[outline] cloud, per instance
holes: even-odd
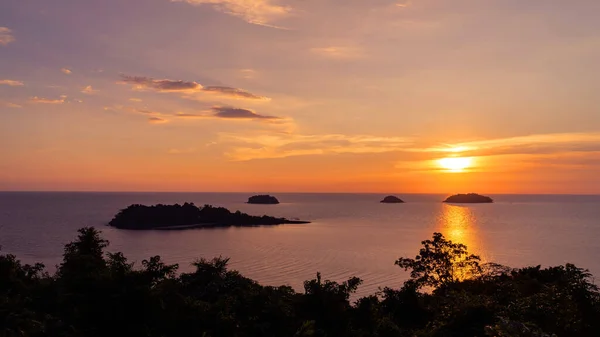
[[[149,123],[154,124],[163,124],[168,122],[168,120],[158,117],[149,117],[148,120]]]
[[[24,86],[24,83],[20,81],[11,80],[5,79],[7,80],[0,80],[0,85],[17,86]]]
[[[247,68],[249,69],[240,69],[239,71],[241,75],[242,78],[247,79],[251,79],[255,78],[258,72],[256,70]]]
[[[321,47],[311,48],[310,51],[315,54],[324,57],[336,59],[352,59],[361,58],[365,56],[365,55],[362,49],[357,47],[332,46],[331,46],[327,47]]]
[[[138,109],[130,107],[131,111],[134,112],[147,115],[156,116],[166,116],[166,114],[163,114],[159,112],[146,109]]]
[[[17,41],[16,40],[12,32],[12,30],[6,27],[0,27],[0,45],[5,46],[12,42]]]
[[[222,86],[207,86],[202,89],[203,92],[211,93],[216,94],[222,96],[234,98],[254,100],[270,100],[269,98],[261,96],[256,95],[240,89],[230,87]]]
[[[0,102],[0,104],[4,105],[5,107],[12,108],[22,108],[22,106],[21,105],[9,102]]]
[[[260,134],[249,136],[243,136],[235,134],[220,134],[220,141],[233,144],[233,148],[225,154],[233,160],[244,161],[257,159],[280,158],[307,155],[346,154],[356,154],[398,152],[407,150],[413,143],[412,139],[400,137],[384,137],[365,135],[356,135],[352,136],[339,134],[307,135],[289,134],[281,133],[272,135]]]
[[[259,114],[252,110],[248,109],[237,108],[231,107],[220,107],[212,107],[209,111],[200,114],[186,113],[177,113],[175,117],[191,119],[196,119],[215,118],[219,119],[242,120],[253,120],[260,121],[271,122],[283,121],[284,119],[280,117]]]
[[[35,96],[30,98],[31,103],[51,104],[62,104],[66,102],[67,95],[61,95],[59,99],[52,99]]]
[[[482,156],[513,154],[542,154],[568,152],[581,152],[600,151],[600,133],[596,132],[590,133],[566,133],[542,134],[473,141],[420,149],[414,151],[435,152],[433,153],[447,154],[452,153],[457,155]]]
[[[82,93],[87,94],[94,94],[98,92],[98,90],[94,90],[91,85],[86,86],[84,89],[81,90]]]
[[[249,23],[276,28],[281,28],[271,24],[271,23],[287,16],[291,13],[291,8],[287,6],[276,5],[270,0],[170,0],[174,2],[186,2],[193,5],[207,5],[211,6],[216,10],[238,17]]]
[[[69,75],[73,73],[72,72],[70,69],[66,68],[62,68],[61,71],[62,72],[65,74]]]
[[[233,119],[280,119],[279,117],[263,115],[258,114],[251,110],[238,108],[224,107],[213,107],[214,114],[213,116],[218,118]]]
[[[133,76],[121,75],[122,80],[121,83],[134,85],[134,89],[140,90],[151,89],[160,92],[196,92],[202,90],[202,85],[195,82],[189,82],[178,80],[170,80],[168,79],[156,80],[152,78],[140,76]]]
[[[136,102],[142,102],[142,99],[136,98],[129,98],[129,101]]]
[[[132,106],[114,105],[115,106],[110,106],[104,107],[104,110],[108,111],[125,112],[145,115],[150,116],[158,117],[162,116],[166,117],[167,116],[172,116],[169,114],[164,114],[160,112],[144,108],[144,109],[137,108]]]
[[[224,86],[204,86],[197,82],[189,81],[162,79],[159,80],[148,77],[140,76],[132,76],[122,75],[120,84],[131,84],[135,90],[153,90],[159,92],[178,92],[187,94],[188,96],[184,96],[186,98],[195,98],[195,96],[189,96],[189,94],[202,93],[211,94],[227,98],[251,100],[270,100],[269,98],[253,94],[242,89]]]
[[[198,113],[186,113],[182,112],[174,113],[166,113],[153,110],[146,108],[139,108],[131,106],[115,105],[103,107],[105,111],[123,112],[137,114],[147,116],[150,123],[167,123],[171,118],[184,119],[214,119],[248,121],[259,121],[267,123],[283,125],[289,124],[291,120],[279,117],[259,114],[252,110],[229,107],[213,107],[205,111]]]

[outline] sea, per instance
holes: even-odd
[[[193,271],[191,263],[200,258],[230,257],[229,267],[265,285],[289,285],[302,292],[304,281],[314,278],[319,271],[324,279],[341,282],[355,275],[364,281],[356,294],[361,296],[374,294],[384,287],[399,288],[410,275],[393,264],[400,257],[416,257],[423,241],[430,238],[437,231],[453,241],[467,245],[469,251],[479,255],[484,262],[495,262],[512,267],[561,265],[570,262],[600,277],[600,196],[588,195],[490,195],[496,201],[492,204],[451,205],[442,202],[448,195],[394,193],[407,203],[401,204],[382,204],[378,202],[387,194],[336,194],[274,193],[281,203],[277,205],[252,205],[244,203],[253,193],[102,193],[80,192],[0,192],[0,245],[2,254],[14,254],[24,263],[43,262],[51,273],[61,261],[64,245],[76,237],[78,228],[92,226],[102,231],[102,236],[111,242],[108,251],[120,251],[139,266],[144,259],[160,254],[166,263],[178,263],[182,272]],[[267,215],[312,221],[308,224],[261,227],[196,229],[179,231],[131,231],[111,228],[106,225],[119,210],[131,204],[170,204],[192,202],[198,205],[210,204],[255,215]]]

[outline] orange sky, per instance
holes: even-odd
[[[0,190],[354,192],[445,193],[469,192],[492,193],[600,193],[600,97],[596,92],[600,85],[600,3],[596,0],[528,2],[519,1],[359,0],[336,1],[246,0],[109,0],[99,4],[58,0],[50,2],[2,2],[0,13]],[[442,158],[470,158],[466,168],[454,171],[439,164]]]

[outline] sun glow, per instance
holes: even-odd
[[[445,169],[454,172],[462,172],[466,169],[472,166],[473,160],[472,158],[464,157],[450,157],[446,158],[442,158],[437,161],[440,166]]]

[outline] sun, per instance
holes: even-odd
[[[439,165],[443,168],[452,172],[462,172],[466,169],[472,166],[473,158],[465,157],[449,157],[447,158],[442,158],[437,161]]]

